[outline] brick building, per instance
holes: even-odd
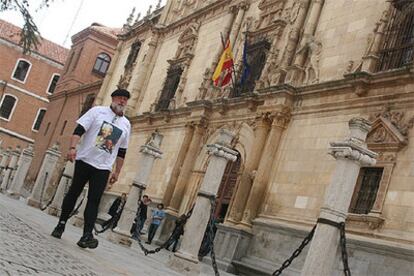
[[[96,23],[76,34],[72,38],[72,45],[63,72],[55,93],[49,97],[50,102],[37,138],[35,142],[35,155],[28,175],[27,182],[30,183],[35,179],[47,148],[58,142],[63,153],[62,161],[68,147],[70,137],[76,125],[76,121],[78,117],[92,107],[95,97],[99,90],[110,64],[117,45],[117,35],[120,31],[120,29],[109,28]]]
[[[29,143],[34,143],[35,138],[42,124],[42,119],[44,116],[49,103],[48,96],[53,95],[58,81],[63,72],[64,64],[68,54],[69,50],[59,45],[45,39],[42,39],[38,48],[27,55],[23,54],[22,47],[18,45],[20,40],[20,28],[0,19],[0,140],[4,146],[9,146],[14,147],[18,145],[24,147]]]

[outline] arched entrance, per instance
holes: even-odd
[[[228,162],[216,197],[216,207],[214,217],[218,223],[223,222],[228,210],[229,205],[236,186],[237,181],[239,174],[241,163],[241,159],[239,154],[236,161],[232,162]]]

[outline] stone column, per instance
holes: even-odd
[[[300,5],[299,8],[298,14],[289,34],[287,44],[285,49],[286,53],[283,57],[282,61],[281,62],[281,68],[285,68],[290,65],[294,57],[296,47],[299,41],[300,34],[304,24],[310,0],[301,0],[298,5]]]
[[[153,132],[150,140],[140,148],[140,157],[138,161],[137,168],[138,170],[131,187],[129,194],[119,221],[116,228],[109,234],[108,239],[113,242],[130,246],[131,243],[130,236],[130,230],[137,212],[138,206],[138,202],[141,200],[140,195],[147,186],[147,182],[151,172],[154,163],[156,159],[161,158],[162,154],[159,148],[164,137],[157,132]]]
[[[374,36],[368,46],[366,50],[365,54],[362,58],[362,66],[361,71],[370,72],[374,72],[376,68],[377,64],[379,60],[378,52],[380,51],[383,44],[384,34],[385,36],[385,30],[388,24],[390,17],[392,5],[391,1],[386,3],[386,8],[380,20],[376,25],[374,32]]]
[[[252,186],[252,182],[255,176],[259,163],[266,141],[269,131],[271,123],[269,119],[268,114],[262,114],[256,118],[256,124],[254,132],[255,136],[253,146],[248,154],[248,158],[245,164],[245,168],[242,174],[239,186],[234,196],[234,200],[227,220],[233,223],[237,223],[242,220],[243,211],[245,207]]]
[[[290,120],[290,113],[288,109],[278,112],[274,116],[271,128],[263,151],[264,153],[261,158],[257,172],[254,178],[253,183],[243,214],[242,224],[248,227],[251,227],[251,220],[255,218],[262,203],[269,183],[272,170],[272,165],[276,155],[282,133]]]
[[[196,125],[194,131],[192,139],[190,144],[183,164],[181,168],[179,176],[169,205],[167,208],[171,213],[177,216],[181,205],[184,194],[186,190],[187,185],[189,185],[189,180],[191,175],[191,171],[198,156],[197,155],[199,151],[201,142],[204,132],[205,128],[204,124],[199,124],[201,125]]]
[[[18,199],[19,199],[21,194],[21,190],[24,184],[25,179],[31,163],[34,156],[33,148],[33,144],[29,144],[28,148],[24,149],[21,154],[17,163],[17,169],[15,175],[7,192],[8,195],[13,198]]]
[[[28,198],[27,203],[29,205],[38,208],[40,207],[41,203],[46,203],[44,202],[40,202],[41,198],[44,201],[44,195],[46,190],[49,185],[54,172],[58,161],[62,153],[59,150],[59,146],[56,142],[53,146],[46,151],[44,159],[38,174],[30,197]]]
[[[56,193],[51,204],[47,209],[47,213],[51,215],[58,216],[60,215],[61,207],[64,197],[68,190],[71,184],[74,172],[75,162],[73,162],[67,161],[61,178],[60,178]]]
[[[326,193],[319,217],[325,219],[338,223],[345,222],[361,165],[375,165],[377,154],[367,149],[365,141],[371,126],[370,122],[362,118],[354,118],[349,121],[350,133],[350,138],[343,142],[335,142],[331,143],[330,153],[337,161],[336,166]],[[332,225],[318,223],[317,227],[307,255],[301,275],[332,275],[335,266],[340,258],[340,230]]]
[[[144,88],[144,85],[147,78],[148,73],[152,73],[151,66],[153,62],[153,57],[157,47],[159,35],[157,32],[153,31],[145,53],[145,58],[142,63],[135,66],[133,74],[137,75],[130,86],[132,90],[131,93],[131,98],[128,102],[128,106],[127,111],[129,110],[130,116],[135,116],[134,112],[138,112],[137,111],[142,100],[144,95],[141,95]]]
[[[246,11],[249,7],[249,4],[245,2],[247,1],[242,1],[242,2],[237,4],[237,5],[232,7],[233,10],[234,8],[237,12],[237,14],[232,27],[230,35],[230,40],[232,48],[233,50],[237,39],[240,32],[240,28]]]
[[[20,146],[16,146],[16,150],[11,151],[10,155],[10,159],[8,164],[5,168],[1,185],[0,189],[2,193],[6,193],[6,191],[9,185],[13,180],[14,176],[14,173],[17,168],[17,163],[19,158],[20,152]]]
[[[235,161],[237,157],[237,152],[228,148],[234,136],[231,132],[222,129],[216,143],[207,146],[210,158],[204,178],[197,196],[193,213],[186,225],[185,232],[179,251],[170,259],[169,264],[172,268],[180,272],[192,275],[196,275],[200,272],[200,268],[198,258],[198,252],[200,248],[204,234],[206,228],[210,218],[210,211],[211,205],[210,200],[216,196],[220,184],[228,161]]]

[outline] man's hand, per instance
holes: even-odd
[[[119,172],[113,172],[110,178],[109,183],[111,186],[118,180]]]
[[[70,148],[67,154],[67,159],[71,162],[75,161],[76,155],[77,152],[75,148]]]

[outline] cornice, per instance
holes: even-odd
[[[91,83],[86,84],[72,89],[68,90],[59,91],[52,95],[51,95],[48,97],[50,102],[66,97],[80,94],[84,93],[84,92],[93,88],[99,88],[102,84],[103,80],[98,80],[98,81]]]

